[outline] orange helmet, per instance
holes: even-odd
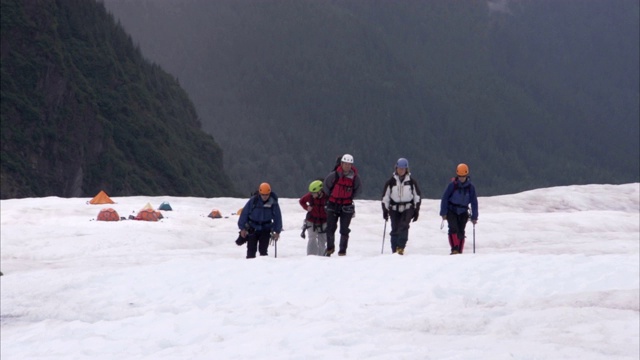
[[[463,163],[462,163],[457,166],[456,173],[459,176],[468,176],[469,173],[469,169],[467,165]]]
[[[267,195],[271,193],[271,188],[269,184],[265,182],[266,183],[261,183],[259,187],[259,194],[263,195]]]

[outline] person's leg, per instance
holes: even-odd
[[[326,237],[327,241],[326,254],[324,255],[330,256],[334,252],[335,248],[335,233],[337,229],[338,215],[335,211],[335,209],[331,209],[328,207],[326,212],[327,214],[327,224]]]
[[[324,255],[325,250],[327,245],[327,238],[326,231],[327,225],[328,224],[324,223],[316,226],[318,231],[317,236],[318,236],[317,240],[318,242],[317,248],[318,246],[318,251],[316,255],[320,255],[320,256]]]
[[[406,209],[404,212],[400,213],[397,223],[398,240],[397,245],[397,249],[398,253],[402,255],[406,246],[408,239],[408,235],[411,221],[413,217],[414,211],[413,209]]]
[[[466,237],[465,231],[466,225],[468,221],[469,216],[468,212],[464,212],[463,214],[459,214],[457,220],[457,236],[459,240],[460,244],[459,252],[462,253],[463,251],[465,241]]]
[[[319,251],[318,246],[318,234],[317,230],[312,223],[308,223],[307,225],[309,226],[307,230],[308,239],[307,248],[307,255],[317,255]],[[324,251],[324,248],[321,250]]]
[[[270,231],[266,230],[264,230],[259,232],[258,239],[258,247],[260,255],[261,256],[267,256],[268,254],[268,248],[271,236]]]
[[[256,257],[257,248],[258,244],[258,240],[256,236],[255,232],[251,234],[248,234],[246,238],[247,242],[247,253],[246,257],[247,259]]]
[[[391,225],[390,242],[392,253],[396,253],[398,245],[398,228],[399,220],[402,214],[393,210],[389,210],[389,218]]]
[[[451,247],[451,254],[455,254],[459,253],[460,241],[458,237],[458,217],[456,213],[452,211],[448,211],[447,215],[448,229],[449,239]]]
[[[349,228],[350,224],[353,214],[351,213],[346,213],[342,212],[340,216],[340,234],[339,255],[345,255],[348,245],[350,229]]]

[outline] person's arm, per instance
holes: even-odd
[[[277,202],[272,205],[273,224],[272,231],[279,235],[282,230],[282,219],[281,210],[278,203]]]
[[[474,185],[471,185],[470,191],[471,211],[472,209],[471,220],[475,223],[478,219],[479,214],[478,207],[478,203],[477,196]]]
[[[299,199],[299,203],[301,206],[305,211],[309,211],[309,207],[311,202],[311,197],[312,197],[311,193],[307,193]]]
[[[359,175],[356,175],[354,178],[354,183],[352,195],[352,199],[355,199],[360,192],[361,186],[361,181]]]
[[[419,186],[417,182],[414,178],[411,178],[413,188],[413,192],[414,196],[413,195],[414,212],[413,219],[412,217],[413,222],[417,221],[418,217],[419,219],[419,215],[421,204],[421,192]]]
[[[244,206],[239,218],[237,225],[241,232],[241,235],[243,238],[246,237],[247,231],[246,226],[248,222],[249,218],[250,205],[249,204],[251,203],[252,199],[248,199],[250,200]]]
[[[420,207],[422,198],[421,195],[421,191],[419,187],[418,183],[413,177],[411,178],[414,188],[414,196],[413,201],[414,205],[418,210]]]
[[[331,196],[331,192],[335,184],[336,178],[336,171],[331,171],[324,180],[323,183],[323,191],[327,196]]]
[[[381,202],[383,217],[386,220],[384,221],[388,220],[389,213],[390,197],[390,191],[391,187],[389,185],[390,181],[394,179],[392,177],[392,179],[386,182],[383,190],[383,194]]]

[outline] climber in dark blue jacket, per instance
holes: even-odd
[[[440,214],[443,220],[447,220],[448,226],[448,236],[451,249],[451,254],[459,254],[463,252],[465,240],[465,231],[466,223],[470,220],[475,225],[478,219],[478,204],[475,186],[471,183],[469,175],[469,167],[465,164],[458,164],[456,172],[456,176],[448,185],[441,199]],[[469,205],[471,205],[471,214],[469,214]]]

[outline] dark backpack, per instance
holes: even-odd
[[[326,195],[331,195],[332,190],[335,185],[335,182],[338,180],[339,176],[337,171],[338,169],[341,165],[342,159],[342,155],[339,155],[337,158],[333,168],[332,168],[331,172],[334,172],[335,176],[334,179],[333,184],[329,190],[329,194]],[[318,179],[321,180],[324,182],[324,179]]]

